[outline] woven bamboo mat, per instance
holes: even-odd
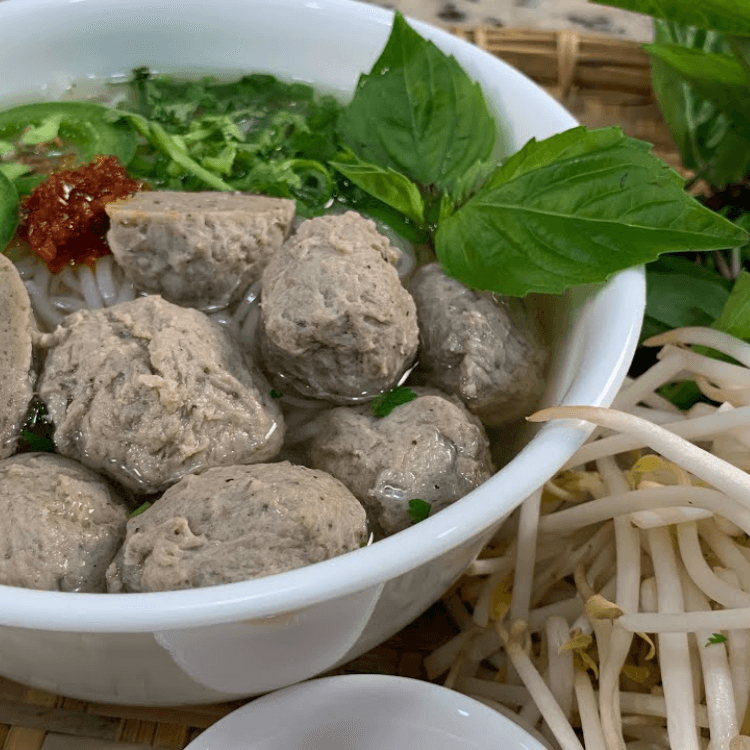
[[[653,142],[660,156],[679,168],[679,157],[661,117],[651,90],[648,58],[637,43],[565,31],[555,32],[487,27],[455,28],[450,31],[499,57],[534,79],[567,107],[584,124],[592,128],[619,124],[629,135]],[[243,703],[179,708],[137,708],[81,702],[34,690],[0,678],[0,750],[147,750],[151,748],[181,750],[210,725]],[[424,679],[423,658],[458,632],[440,602],[394,638],[335,672],[392,674]]]

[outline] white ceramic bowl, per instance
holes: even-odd
[[[339,558],[269,578],[189,591],[131,595],[70,594],[0,587],[0,674],[21,682],[83,699],[136,704],[177,704],[218,701],[265,692],[312,677],[363,652],[388,638],[426,609],[458,577],[505,517],[559,468],[584,441],[588,428],[578,422],[546,424],[516,457],[491,480],[448,509],[395,536]],[[341,0],[23,0],[3,0],[0,11],[0,106],[52,96],[56,86],[72,77],[124,75],[138,64],[173,73],[264,71],[317,84],[329,90],[351,91],[360,72],[370,68],[387,38],[393,15],[382,9]],[[642,270],[633,270],[614,277],[606,286],[579,288],[552,302],[551,320],[558,340],[545,403],[608,405],[621,384],[634,352],[644,310],[645,286]],[[418,30],[456,58],[480,83],[495,112],[503,119],[505,144],[514,151],[532,136],[544,137],[574,125],[572,117],[521,74],[482,51],[439,30],[417,23]]]
[[[516,750],[550,750],[548,745],[533,737],[508,718],[479,702],[442,686],[411,679],[378,675],[350,675],[316,680],[270,694],[233,712],[202,733],[185,750]]]

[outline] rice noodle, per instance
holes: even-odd
[[[76,297],[58,295],[50,298],[50,303],[54,308],[62,313],[67,314],[78,311],[78,310],[87,309],[85,301]]]
[[[136,298],[136,294],[135,289],[131,282],[126,282],[121,285],[118,294],[116,304],[132,301]]]
[[[101,293],[97,285],[97,280],[89,267],[85,265],[81,265],[78,270],[78,276],[81,286],[81,290],[87,305],[88,309],[99,309],[104,307],[104,301]]]
[[[113,272],[113,257],[110,255],[98,259],[95,266],[95,280],[104,306],[109,307],[116,303],[118,292],[114,281]]]
[[[65,315],[84,309],[96,309],[135,299],[136,293],[131,283],[127,281],[112,256],[105,256],[97,260],[92,269],[89,265],[66,266],[58,273],[52,274],[42,260],[25,248],[20,248],[21,256],[15,263],[30,295],[34,312],[42,330],[52,330],[64,320]]]

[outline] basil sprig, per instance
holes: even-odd
[[[471,287],[519,297],[532,292],[560,292],[579,283],[602,282],[619,270],[656,259],[661,253],[734,247],[747,241],[745,231],[702,206],[684,191],[684,179],[650,152],[650,145],[624,135],[618,127],[590,131],[580,126],[539,142],[533,139],[501,166],[491,164],[496,132],[480,90],[454,59],[414,32],[397,13],[391,36],[371,72],[362,76],[353,98],[340,117],[340,134],[357,159],[333,165],[364,190],[401,211],[433,236],[436,256],[448,273]]]
[[[521,297],[531,292],[561,292],[574,284],[603,281],[619,270],[656,259],[660,253],[725,248],[745,242],[746,232],[698,203],[684,191],[682,177],[649,152],[649,145],[624,135],[618,127],[589,131],[580,126],[540,142],[532,141],[504,164],[478,193],[437,227],[436,254],[449,273],[470,286]]]

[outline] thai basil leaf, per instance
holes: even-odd
[[[742,66],[744,70],[747,80],[750,86],[750,38],[731,35],[728,38],[729,45],[733,53]]]
[[[679,75],[663,62],[655,57],[652,61],[652,85],[665,121],[679,150],[684,166],[697,172],[713,186],[722,186],[739,181],[750,169],[750,142],[732,129],[730,121],[712,102],[701,96]],[[657,43],[671,43],[708,52],[728,52],[727,40],[722,33],[702,30],[670,21],[654,19],[654,38]]]
[[[354,184],[372,196],[396,209],[419,225],[424,224],[424,201],[418,187],[404,175],[390,168],[384,168],[358,159],[352,154],[350,159],[332,161],[328,164],[338,171]],[[343,159],[349,155],[341,155]]]
[[[660,61],[681,77],[699,94],[715,104],[717,108],[727,116],[739,133],[750,139],[750,90],[742,67],[735,57],[729,54],[709,53],[672,44],[654,44],[644,46],[651,57]]]
[[[670,329],[686,326],[710,326],[720,315],[729,297],[729,290],[721,282],[679,273],[664,273],[652,271],[647,267],[647,292],[646,317],[649,325],[644,324],[643,339]]]
[[[12,182],[0,171],[0,253],[3,251],[14,234],[18,223],[19,209],[19,199],[17,191]]]
[[[413,525],[426,519],[429,515],[432,508],[432,504],[419,498],[415,498],[408,501],[407,509],[407,513],[410,519],[411,524]]]
[[[370,73],[361,76],[355,94],[340,120],[340,132],[344,141],[362,160],[395,170],[423,185],[433,185],[449,191],[477,161],[484,162],[491,156],[497,135],[497,126],[487,107],[478,84],[473,82],[453,57],[447,55],[408,26],[402,15],[397,12],[386,47]]]
[[[719,330],[746,341],[750,340],[750,273],[742,271],[736,280],[728,299],[724,307],[713,326]]]
[[[745,0],[591,0],[595,3],[616,7],[653,16],[677,21],[705,29],[711,29],[744,36],[750,36],[750,7]]]
[[[747,239],[746,232],[698,203],[684,191],[682,177],[649,152],[650,145],[625,136],[618,127],[591,131],[578,127],[540,142],[531,140],[490,178],[484,188],[439,225],[436,236],[436,254],[448,273],[471,287],[522,297],[532,291],[558,293],[575,284],[604,281],[616,271],[655,259],[660,253],[733,247]]]
[[[396,407],[412,401],[417,398],[417,393],[409,387],[399,386],[378,396],[370,402],[370,408],[373,416],[381,418],[389,415]]]

